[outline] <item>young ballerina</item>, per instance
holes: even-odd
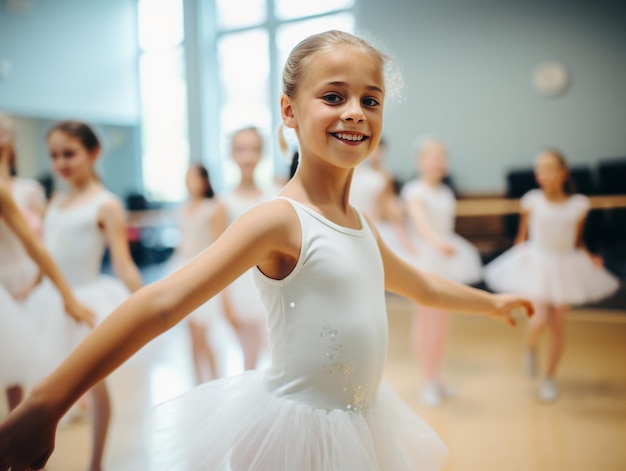
[[[222,233],[225,228],[250,209],[267,200],[273,195],[258,186],[255,180],[255,171],[263,155],[263,138],[254,126],[237,130],[232,137],[232,158],[240,170],[240,181],[236,188],[220,196],[217,212],[217,218],[225,223],[218,234]],[[259,358],[267,347],[266,312],[257,288],[256,288],[252,271],[248,271],[230,285],[224,294],[224,303],[226,316],[236,324],[235,332],[243,352],[245,370],[254,369],[257,365]]]
[[[489,287],[495,290],[516,292],[528,297],[535,303],[536,313],[528,324],[525,360],[527,372],[532,377],[536,375],[536,352],[540,336],[547,326],[550,333],[550,344],[547,373],[539,388],[539,399],[551,402],[559,396],[554,380],[565,343],[565,317],[571,305],[578,305],[608,297],[619,287],[619,281],[603,267],[601,259],[590,254],[583,242],[582,235],[589,207],[589,201],[584,195],[572,193],[566,161],[562,154],[555,150],[544,150],[537,158],[535,165],[535,176],[540,188],[528,192],[521,199],[521,217],[515,246],[487,265],[484,270],[485,280]]]
[[[9,410],[13,410],[21,401],[23,396],[23,385],[32,384],[44,377],[44,372],[41,366],[44,360],[44,353],[41,349],[36,336],[27,322],[21,307],[14,299],[16,291],[10,292],[11,287],[18,291],[23,291],[19,285],[15,285],[5,270],[0,278],[0,384],[6,391]],[[19,275],[19,269],[26,257],[32,259],[58,290],[62,298],[65,311],[76,322],[93,326],[94,314],[77,301],[67,283],[38,238],[33,234],[7,189],[0,184],[0,268],[9,267]]]
[[[207,169],[198,163],[189,167],[186,177],[186,185],[189,196],[187,203],[180,209],[179,216],[181,235],[181,241],[169,262],[165,272],[171,274],[212,244],[227,223],[223,219],[225,213],[216,211],[218,202],[214,195]],[[187,324],[189,329],[195,376],[198,384],[218,377],[218,372],[214,350],[207,337],[208,331],[221,311],[217,298],[213,298],[187,317]],[[224,301],[227,302],[227,294],[223,293]],[[232,311],[226,308],[227,314]]]
[[[355,168],[351,187],[350,198],[351,204],[356,208],[364,212],[376,226],[377,230],[387,245],[402,256],[414,256],[416,249],[410,237],[406,223],[404,208],[394,192],[393,179],[383,165],[383,161],[386,153],[386,145],[382,137],[378,146],[369,158]]]
[[[141,279],[137,268],[131,258],[126,235],[123,209],[118,199],[104,188],[95,173],[95,165],[101,150],[99,139],[87,124],[75,121],[65,121],[54,124],[47,136],[47,143],[54,172],[67,184],[67,191],[53,196],[44,218],[44,242],[51,255],[70,284],[77,298],[96,313],[96,323],[100,322],[129,295],[129,291],[136,291],[141,285]],[[34,290],[25,303],[25,309],[35,322],[45,340],[44,345],[50,366],[56,367],[88,333],[89,329],[70,321],[63,315],[60,302],[48,283],[44,282]],[[93,424],[93,439],[90,471],[100,471],[110,416],[110,399],[106,385],[103,380],[91,388]],[[114,272],[118,279],[101,274],[102,258],[108,246]]]
[[[374,151],[381,135],[385,84],[383,70],[386,58],[368,43],[347,33],[332,31],[308,37],[292,50],[284,70],[281,109],[283,123],[297,132],[302,156],[298,171],[276,199],[260,204],[241,217],[209,248],[172,276],[138,291],[101,324],[51,376],[42,382],[0,427],[0,469],[43,466],[52,450],[57,418],[86,389],[106,376],[148,341],[167,330],[251,267],[268,310],[272,359],[268,371],[252,370],[239,376],[212,381],[161,405],[157,410],[151,454],[154,470],[264,471],[404,471],[441,469],[447,450],[436,434],[405,405],[387,384],[380,384],[388,347],[384,288],[431,306],[449,310],[482,313],[513,324],[510,311],[520,308],[531,311],[531,304],[517,295],[495,295],[450,282],[436,275],[426,276],[396,256],[378,237],[365,217],[349,205],[349,189],[354,167]]]
[[[416,162],[420,178],[406,184],[402,192],[409,216],[416,233],[417,254],[413,259],[419,269],[437,274],[460,283],[471,284],[480,281],[482,264],[478,250],[467,241],[454,233],[455,207],[455,198],[450,188],[442,182],[448,171],[447,162],[447,151],[441,142],[428,138],[419,141]],[[452,390],[443,384],[440,379],[440,371],[449,322],[449,313],[441,310],[419,304],[415,305],[411,331],[411,342],[415,356],[422,365],[425,383],[421,393],[421,403],[430,406],[439,405],[444,398],[452,394]]]

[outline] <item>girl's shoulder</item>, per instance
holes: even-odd
[[[582,194],[577,193],[572,195],[571,195],[568,201],[568,204],[575,208],[578,212],[585,213],[589,210],[591,205],[588,197]]]
[[[545,197],[541,189],[532,189],[527,192],[520,198],[520,202],[521,208],[525,211],[529,211],[538,204],[542,201],[545,201]]]

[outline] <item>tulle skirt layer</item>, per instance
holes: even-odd
[[[275,395],[265,386],[263,371],[252,371],[242,375],[206,383],[181,396],[156,407],[153,414],[148,441],[153,469],[159,471],[413,471],[441,470],[447,456],[446,447],[433,430],[414,413],[393,391],[387,383],[381,386],[378,397],[372,407],[361,413],[339,410],[316,409],[304,404]]]
[[[455,252],[451,255],[447,255],[436,249],[421,238],[416,238],[415,242],[417,249],[417,253],[413,255],[410,260],[420,269],[427,272],[431,272],[456,282],[466,284],[471,284],[478,283],[482,278],[482,262],[478,250],[469,242],[463,238],[455,234],[451,234],[443,239],[454,248]]]
[[[4,388],[15,385],[31,386],[43,377],[44,370],[41,366],[43,357],[40,345],[21,307],[0,284],[0,387]]]
[[[46,280],[34,290],[25,303],[24,307],[29,318],[42,341],[43,348],[46,353],[46,364],[50,370],[55,369],[88,334],[91,329],[85,324],[79,324],[65,312],[62,298],[52,283]],[[96,323],[100,323],[129,296],[129,291],[118,279],[105,275],[101,275],[95,281],[71,288],[78,300],[93,311],[96,316]]]
[[[495,291],[517,293],[536,301],[559,305],[579,305],[600,300],[613,294],[619,288],[619,280],[604,268],[595,265],[587,254],[581,250],[576,250],[560,253],[544,250],[527,242],[510,249],[485,267],[484,275],[487,285]]]

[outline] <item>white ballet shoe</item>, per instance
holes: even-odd
[[[542,401],[547,402],[551,402],[557,399],[558,395],[558,391],[555,385],[553,380],[551,378],[547,378],[543,380],[543,381],[539,389],[539,397]]]
[[[423,405],[430,407],[435,407],[441,404],[442,400],[442,395],[439,387],[436,382],[428,382],[422,389],[420,397],[420,400]]]
[[[443,382],[439,381],[438,383],[437,381],[437,387],[441,397],[444,398],[453,398],[457,396],[458,394],[456,389],[451,387]]]

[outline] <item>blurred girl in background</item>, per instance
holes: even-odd
[[[454,232],[455,210],[455,196],[451,189],[443,182],[448,172],[447,151],[442,143],[434,139],[427,138],[418,141],[416,161],[419,178],[406,184],[402,191],[402,194],[410,220],[416,233],[417,254],[413,259],[417,267],[423,271],[435,273],[448,279],[465,284],[473,284],[480,281],[482,263],[477,249],[467,241]],[[444,311],[415,304],[411,335],[411,341],[415,355],[422,366],[425,382],[421,395],[422,403],[429,406],[439,405],[444,398],[453,394],[453,391],[440,380],[440,370],[449,324],[449,313]]]
[[[539,390],[540,400],[553,401],[559,396],[554,381],[565,343],[565,317],[571,306],[596,301],[611,295],[619,286],[618,280],[605,269],[601,258],[593,255],[585,247],[582,236],[590,204],[586,196],[574,192],[565,158],[559,151],[549,149],[540,153],[535,162],[535,176],[540,188],[529,191],[521,199],[521,216],[515,246],[487,265],[484,270],[485,280],[489,287],[497,291],[508,291],[522,294],[533,300],[536,311],[528,326],[526,341],[525,363],[528,375],[533,377],[537,374],[536,353],[540,336],[547,326],[550,333],[550,345],[547,371]]]

